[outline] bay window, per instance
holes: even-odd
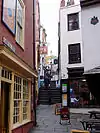
[[[26,121],[31,119],[29,117],[30,115],[30,106],[29,101],[30,101],[29,97],[29,93],[28,82],[27,80],[15,75],[14,78],[14,102],[13,117],[13,124],[20,124],[24,122],[22,121]]]

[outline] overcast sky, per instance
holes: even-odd
[[[39,0],[40,4],[40,17],[41,23],[44,27],[46,29],[47,37],[47,41],[49,44],[49,53],[52,49],[53,55],[57,55],[58,53],[58,25],[59,17],[59,13],[60,1],[62,0]],[[80,0],[76,0],[74,1],[78,1]]]

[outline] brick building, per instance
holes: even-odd
[[[26,1],[28,0],[0,0],[0,133],[27,133],[32,126],[34,125],[35,121],[35,108],[34,110],[35,104],[34,100],[35,92],[35,82],[37,79],[37,74],[35,70],[36,63],[35,58],[36,60],[35,52],[34,52],[36,49],[35,45],[34,30],[35,32],[34,23],[34,1],[32,0]]]
[[[35,18],[35,24],[36,36],[35,40],[36,44],[36,69],[38,73],[38,69],[40,62],[40,11],[39,0],[36,0],[36,4],[35,11],[36,9]],[[36,81],[36,104],[38,101],[38,81]]]

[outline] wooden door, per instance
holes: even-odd
[[[8,131],[9,127],[8,119],[9,117],[9,89],[10,85],[8,83],[4,82],[2,82],[1,85],[1,110],[2,118],[1,116],[2,120],[1,118],[2,122],[1,120],[2,132],[0,133],[8,133],[9,129]]]

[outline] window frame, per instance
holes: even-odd
[[[15,75],[14,76],[14,86],[17,84],[18,85],[19,85],[18,82],[16,83],[15,78],[16,77],[21,79],[20,85],[21,87],[20,86],[21,91],[20,89],[21,95],[20,99],[14,99],[14,96],[13,99],[13,104],[15,100],[16,102],[16,100],[19,101],[19,121],[15,123],[14,122],[14,121],[13,122],[13,129],[18,127],[30,121],[31,121],[31,114],[30,116],[31,110],[30,109],[31,105],[29,104],[31,101],[30,96],[30,92],[31,90],[29,88],[29,84],[28,80],[20,77],[21,76]],[[27,109],[27,113],[26,111],[27,118],[25,119],[23,119],[23,113],[24,115],[23,110],[23,106],[24,108],[23,103],[25,101],[28,103],[27,106],[28,104]],[[24,88],[24,87],[28,90],[27,93],[28,91],[27,95],[28,93],[28,98],[26,99],[25,100],[23,96],[24,92],[23,94]],[[27,86],[24,86],[23,82],[26,81],[27,82]],[[15,116],[14,113],[14,104],[13,107],[13,120],[14,120],[14,116]],[[13,93],[13,95],[16,91],[15,90],[15,87]]]
[[[71,64],[77,64],[82,62],[81,57],[81,44],[80,43],[77,43],[73,44],[69,44],[68,47],[68,63]],[[71,45],[73,48],[73,46],[77,45],[76,46],[78,45],[77,49],[78,48],[79,49],[78,53],[76,49],[76,52],[71,53],[70,50],[71,52]],[[75,55],[72,57],[78,58],[80,59],[78,61],[78,59],[74,61],[71,60],[72,56],[71,58],[71,55]],[[75,56],[76,54],[76,57]]]
[[[75,13],[67,14],[67,21],[68,31],[72,31],[79,30],[80,29],[79,20],[79,12],[77,12]],[[69,27],[70,23],[75,23],[73,22],[77,22],[78,25],[76,29],[72,28],[70,30],[70,25]],[[68,18],[75,15],[77,15],[77,16],[76,20],[78,21],[69,22],[72,21]],[[71,27],[72,27],[72,26],[71,25]]]
[[[24,38],[25,32],[25,5],[23,1],[24,0],[17,0],[16,3],[16,35],[15,39],[17,44],[21,46],[20,47],[24,49],[24,42],[25,36]],[[22,20],[22,25],[20,24],[18,14],[18,9],[17,11],[18,7],[17,9],[18,5],[18,1],[19,2],[21,7],[22,7],[22,14],[23,14],[22,19],[23,21]],[[20,28],[20,34],[21,34],[19,39],[18,37],[18,31],[19,33],[18,29]]]

